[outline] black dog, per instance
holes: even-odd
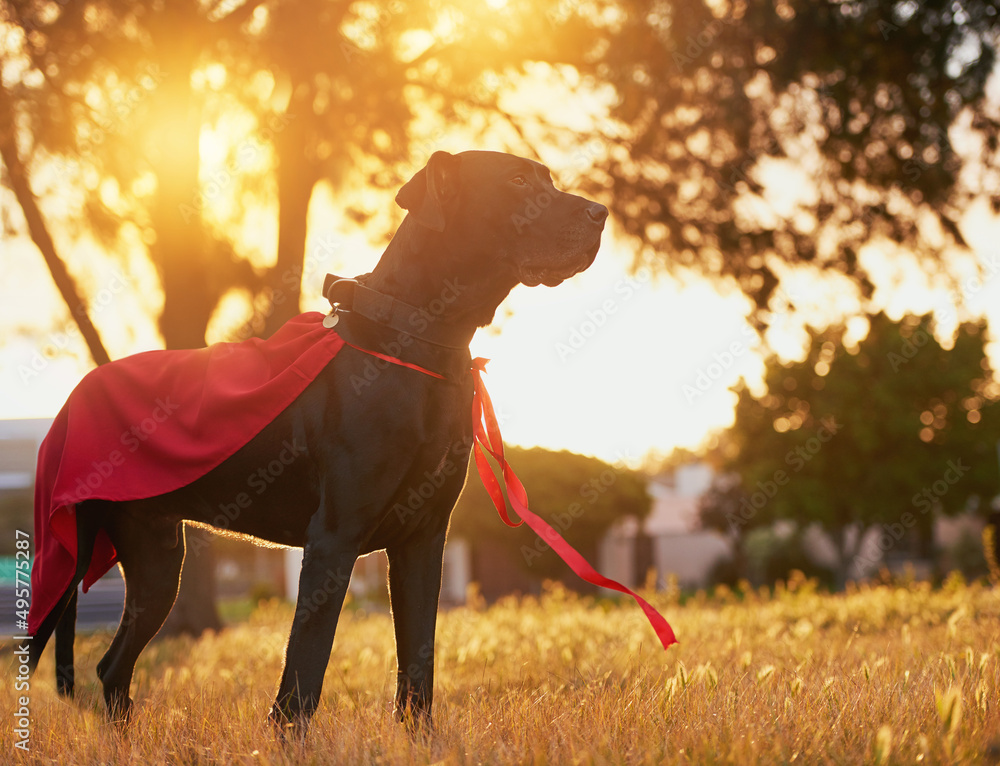
[[[387,551],[398,669],[395,709],[399,719],[429,719],[432,704],[434,636],[444,547],[450,515],[464,483],[471,445],[473,384],[468,345],[477,327],[489,325],[499,304],[517,283],[555,285],[588,267],[595,258],[608,212],[602,205],[556,190],[544,165],[505,154],[478,151],[452,155],[438,151],[395,197],[408,214],[370,276],[329,284],[328,298],[340,305],[335,331],[356,348],[344,348],[289,407],[235,454],[197,480],[169,494],[126,502],[87,500],[77,508],[78,548],[77,577],[32,641],[32,668],[55,628],[59,690],[73,693],[72,649],[77,585],[86,570],[97,532],[104,529],[117,551],[127,586],[124,616],[110,647],[97,667],[109,713],[115,721],[129,718],[131,677],[139,654],[161,626],[175,601],[185,549],[182,521],[212,525],[220,507],[246,488],[247,475],[281,457],[285,467],[266,492],[238,514],[227,530],[281,545],[305,547],[298,600],[271,720],[305,728],[318,703],[342,604],[356,558],[377,549]],[[441,484],[432,498],[413,511],[406,497],[431,475]],[[396,364],[383,364],[372,374],[374,357],[359,348],[388,354],[440,376],[426,375]]]

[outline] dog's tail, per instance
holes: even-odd
[[[95,540],[94,530],[79,522],[82,514],[77,514],[78,528],[77,568],[71,581],[57,603],[44,619],[29,643],[28,669],[29,675],[33,675],[50,637],[55,633],[55,654],[57,690],[61,695],[72,697],[74,692],[75,675],[74,666],[74,648],[77,611],[78,587],[89,567]]]

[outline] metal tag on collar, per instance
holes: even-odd
[[[324,294],[332,304],[332,308],[329,314],[325,316],[322,322],[324,328],[330,329],[336,326],[339,321],[340,300],[336,296],[336,286],[342,283],[357,285],[359,282],[357,278],[341,278],[331,274],[328,274],[325,281],[324,288]]]

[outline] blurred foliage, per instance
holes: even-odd
[[[777,0],[773,2],[641,1],[597,3],[607,21],[596,34],[584,73],[616,90],[612,117],[626,127],[608,125],[607,157],[592,184],[654,262],[668,267],[683,265],[715,277],[732,277],[755,303],[759,320],[796,302],[775,289],[788,265],[807,265],[848,277],[863,297],[871,297],[873,287],[858,257],[861,246],[875,239],[897,243],[920,256],[920,264],[931,274],[945,271],[939,256],[943,246],[965,242],[957,224],[973,199],[982,198],[998,210],[997,138],[1000,112],[986,97],[985,84],[994,67],[1000,22],[996,3],[989,0]]]
[[[599,541],[613,524],[630,516],[641,520],[648,515],[652,504],[644,474],[619,466],[613,466],[596,458],[564,451],[509,447],[505,449],[507,460],[523,483],[528,495],[530,509],[547,521],[571,544],[593,563]],[[467,539],[474,546],[481,540],[497,541],[509,552],[512,566],[520,566],[537,579],[560,579],[573,576],[565,563],[525,524],[517,528],[504,527],[472,461],[465,487],[453,514],[449,534]]]
[[[77,225],[102,235],[109,248],[145,243],[160,271],[166,294],[163,330],[187,323],[185,338],[198,334],[227,290],[252,304],[246,320],[251,332],[263,332],[297,310],[301,277],[318,278],[306,257],[306,212],[317,181],[326,181],[343,197],[348,216],[388,233],[399,217],[384,214],[386,198],[359,193],[363,188],[395,189],[436,150],[459,134],[544,156],[609,205],[646,259],[666,269],[682,266],[736,282],[755,303],[759,320],[795,301],[774,289],[790,263],[846,275],[864,296],[873,290],[858,254],[866,242],[880,239],[905,245],[931,274],[947,271],[939,252],[964,240],[957,223],[975,198],[997,205],[997,108],[984,97],[999,30],[996,4],[987,0],[783,0],[768,3],[642,0],[373,3],[360,1],[124,2],[53,3],[31,0],[0,3],[0,20],[22,33],[5,36],[6,79],[15,97],[23,150],[39,165],[57,157],[60,176],[45,192],[74,186]],[[236,230],[278,207],[277,244],[244,241]],[[551,98],[553,84],[570,97],[558,106]],[[174,310],[184,293],[191,308]]]
[[[55,160],[56,178],[42,194],[74,194],[60,228],[96,235],[106,248],[123,255],[137,246],[148,250],[165,292],[160,325],[168,347],[200,345],[211,316],[228,292],[248,305],[242,335],[268,333],[298,311],[302,279],[322,283],[325,262],[339,248],[339,238],[327,236],[323,246],[306,258],[307,212],[317,183],[324,180],[343,200],[346,218],[362,223],[380,213],[376,227],[384,237],[401,217],[385,211],[387,198],[364,190],[397,188],[445,143],[446,124],[464,125],[469,141],[500,122],[510,141],[523,133],[519,121],[501,103],[513,82],[535,63],[579,64],[582,46],[575,44],[580,7],[561,18],[515,3],[502,11],[469,3],[335,2],[324,0],[221,3],[96,0],[82,4],[32,1],[0,3],[0,51],[9,63],[4,77],[15,105],[20,143],[38,175]],[[259,237],[261,216],[277,213],[277,243]],[[248,240],[241,228],[259,233]]]
[[[755,584],[772,585],[779,581],[787,581],[796,571],[809,578],[813,578],[827,588],[834,586],[834,573],[811,559],[803,542],[801,533],[782,534],[771,528],[757,528],[748,532],[744,543],[750,578]]]
[[[972,581],[989,576],[989,568],[985,554],[982,536],[971,530],[966,529],[962,531],[958,539],[944,551],[943,570],[947,572],[953,570],[959,571],[967,581]]]
[[[960,324],[951,348],[945,348],[933,335],[930,317],[907,316],[897,323],[882,314],[871,317],[869,334],[855,346],[844,346],[842,326],[813,332],[806,360],[784,364],[773,357],[766,363],[766,392],[756,394],[741,383],[734,425],[723,435],[718,452],[721,473],[700,508],[703,525],[742,536],[743,531],[784,518],[804,527],[813,522],[820,524],[840,547],[844,567],[856,552],[848,543],[844,532],[853,524],[864,530],[875,524],[902,524],[928,541],[935,512],[952,515],[965,510],[984,510],[1000,488],[996,448],[1000,435],[1000,389],[984,353],[985,331],[983,323]]]

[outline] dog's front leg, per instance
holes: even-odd
[[[442,531],[430,538],[410,539],[388,549],[390,594],[397,653],[397,689],[395,699],[396,718],[412,726],[422,726],[430,723],[433,694],[434,648],[436,619],[442,576],[442,560],[446,532]]]
[[[353,567],[358,555],[357,547],[347,547],[327,530],[317,533],[310,529],[310,539],[305,547],[295,614],[287,647],[284,667],[276,699],[270,714],[271,721],[281,728],[282,733],[291,728],[301,735],[305,734],[311,717],[318,704],[340,613],[347,591]]]

